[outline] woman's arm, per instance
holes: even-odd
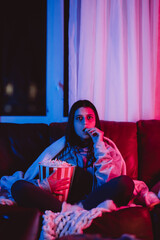
[[[94,149],[94,155],[96,160],[93,166],[94,168],[94,172],[96,184],[98,186],[106,182],[115,177],[126,174],[126,166],[122,156],[121,155],[115,144],[109,139],[108,138],[104,138],[104,133],[100,130],[97,128],[92,128],[84,130],[90,135],[91,139],[92,138]],[[105,139],[109,141],[109,145],[105,140]]]
[[[98,186],[106,182],[115,177],[126,174],[126,167],[125,163],[123,159],[117,150],[113,148],[113,147],[102,141],[100,141],[95,144],[94,145],[94,153],[96,160],[94,164],[94,169],[96,180],[96,182]]]
[[[100,130],[96,128],[92,128],[90,129],[86,129],[86,130],[92,139],[94,148],[94,155],[96,160],[94,164],[94,176],[95,174],[96,185],[98,186],[106,182],[115,177],[126,174],[126,166],[122,156],[116,146],[111,140],[107,139],[110,143],[109,145],[106,141],[104,143],[104,133]]]

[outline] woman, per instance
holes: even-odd
[[[55,157],[62,160],[77,166],[73,184],[67,201],[72,204],[77,204],[87,210],[97,207],[99,204],[106,200],[113,200],[117,207],[128,204],[132,196],[134,188],[134,182],[126,175],[126,168],[124,160],[113,142],[105,137],[100,127],[100,123],[97,111],[93,104],[87,100],[80,100],[74,103],[70,111],[68,121],[65,138],[65,146]],[[46,210],[51,210],[55,212],[61,211],[63,203],[54,197],[52,193],[58,194],[61,190],[68,187],[68,179],[59,180],[55,182],[51,181],[51,176],[42,182],[37,186],[30,182],[22,180],[17,181],[13,184],[11,189],[12,195],[16,202],[20,205],[31,207],[36,207],[43,211]]]

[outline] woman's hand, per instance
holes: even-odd
[[[49,183],[51,190],[51,192],[57,194],[57,195],[61,195],[63,193],[60,191],[68,189],[70,184],[70,180],[69,178],[65,178],[58,180],[53,177],[54,174],[51,174],[47,179]]]
[[[97,128],[87,128],[86,127],[85,132],[87,132],[92,139],[93,143],[96,143],[100,141],[103,141],[104,132]]]

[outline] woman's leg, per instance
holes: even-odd
[[[13,184],[11,189],[12,197],[14,198],[18,205],[26,207],[34,207],[40,209],[41,211],[50,210],[55,212],[59,212],[61,211],[62,203],[49,192],[40,188],[41,187],[36,186],[33,184],[24,180],[18,180]]]
[[[127,205],[130,200],[132,197],[133,192],[134,188],[134,183],[130,177],[123,175],[110,180],[109,182],[105,183],[89,194],[86,199],[81,201],[82,205],[83,205],[84,209],[89,210],[95,207],[105,200],[113,200],[117,207]]]

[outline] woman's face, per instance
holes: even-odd
[[[85,128],[94,128],[96,123],[96,119],[94,111],[91,108],[87,107],[81,107],[75,111],[74,120],[74,129],[76,134],[83,140],[88,139],[89,137],[89,135],[85,132],[84,131]]]

